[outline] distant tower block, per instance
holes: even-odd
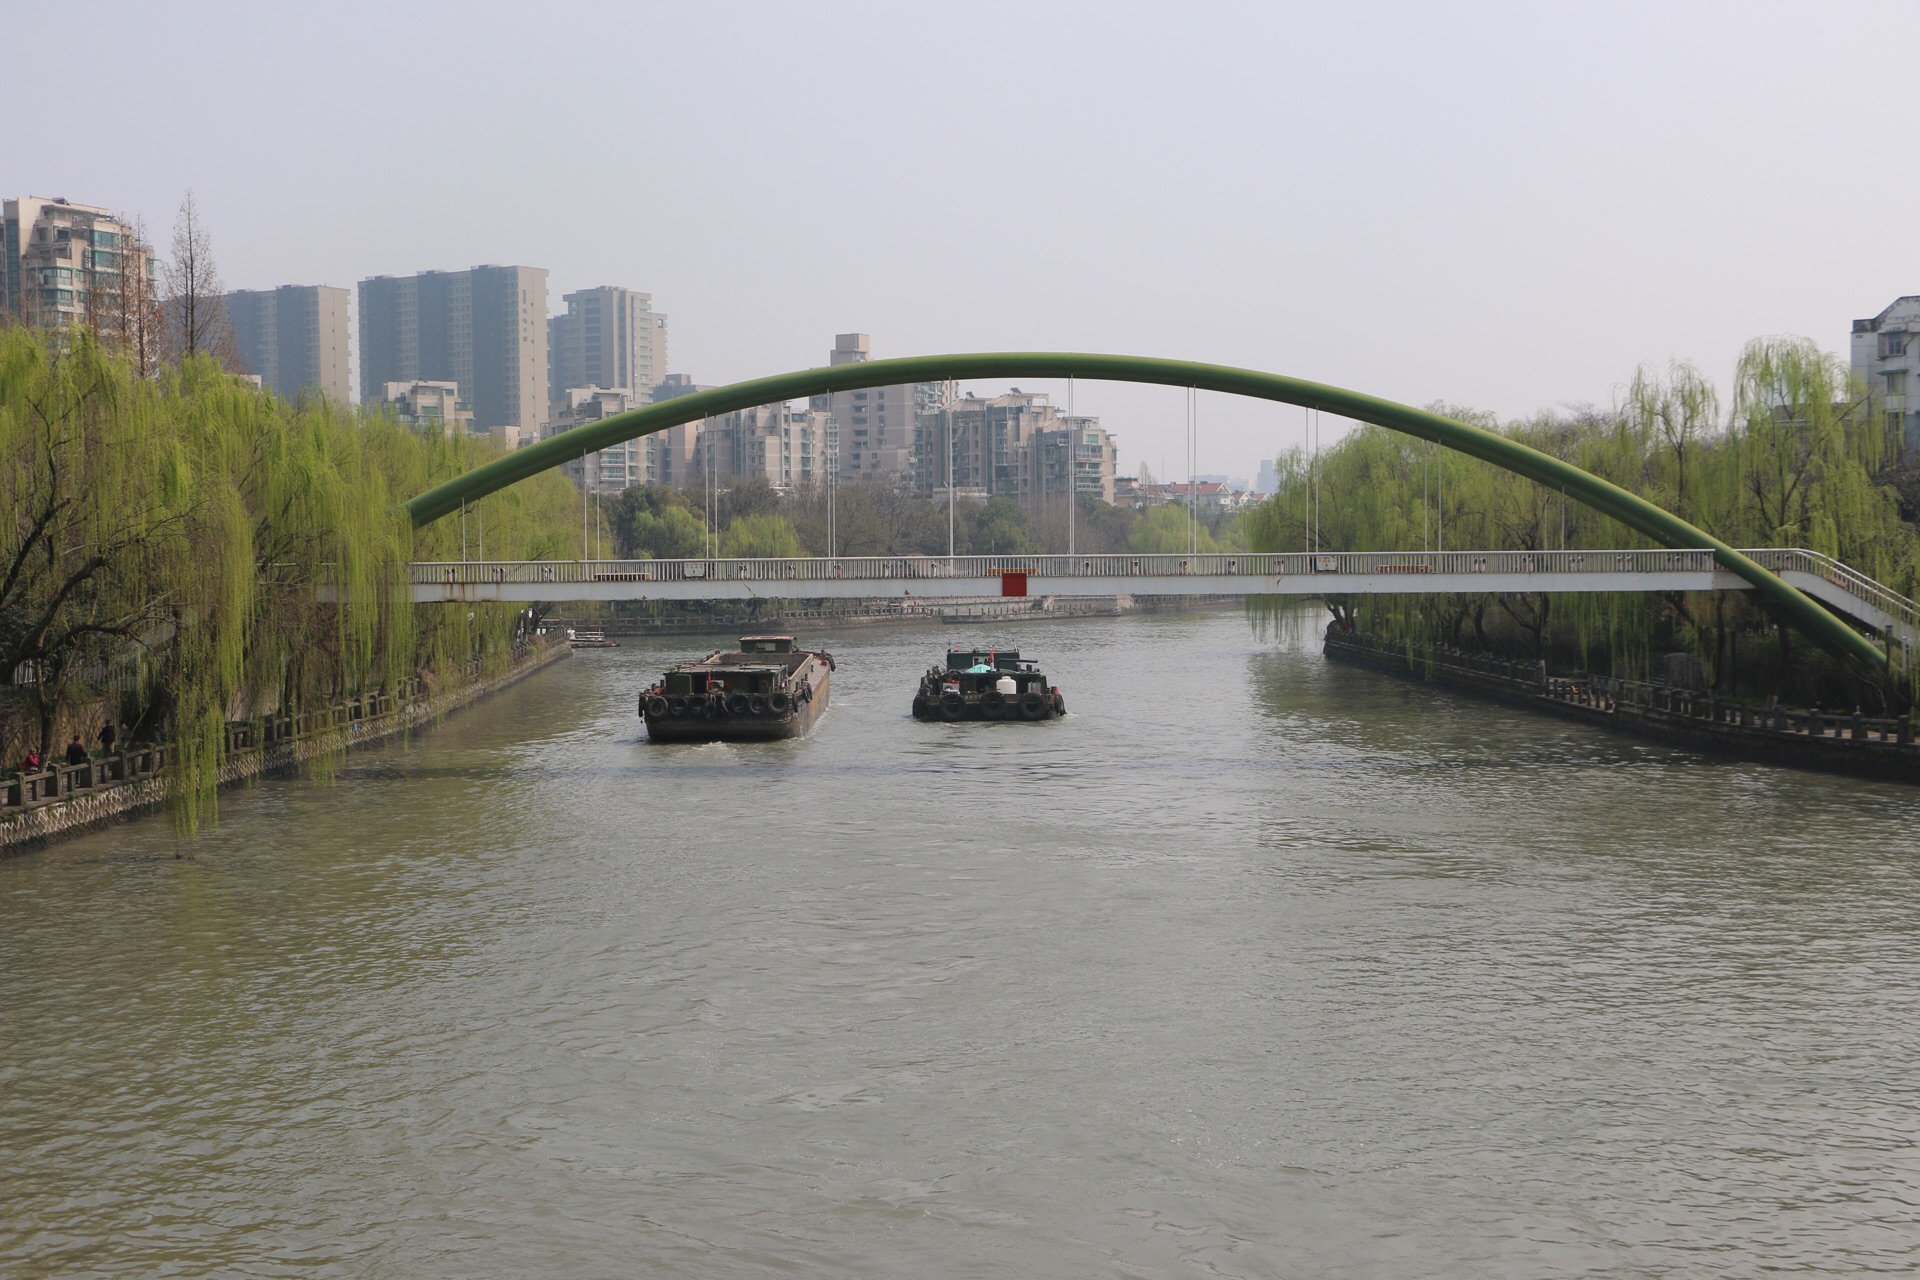
[[[809,410],[830,415],[830,420],[822,426],[821,441],[840,480],[869,480],[894,484],[912,484],[918,471],[918,448],[924,437],[923,424],[942,410],[958,391],[950,381],[889,386],[814,396],[810,399]],[[865,363],[872,359],[871,338],[865,333],[838,334],[828,359],[831,367]]]

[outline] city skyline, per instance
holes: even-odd
[[[1913,180],[1858,126],[1857,84],[1896,80],[1920,14],[1889,12],[1875,41],[1797,5],[1608,6],[1604,11],[1495,6],[1225,9],[1167,30],[1146,7],[1020,9],[1017,45],[998,40],[1011,8],[940,14],[870,8],[816,16],[774,6],[633,13],[611,5],[578,5],[564,22],[490,21],[486,4],[451,23],[440,10],[345,4],[264,26],[219,3],[167,25],[107,24],[95,55],[126,72],[93,87],[101,112],[138,118],[137,105],[165,98],[197,128],[108,133],[84,150],[27,130],[5,148],[18,185],[143,212],[160,242],[183,188],[197,191],[229,286],[255,288],[519,261],[546,266],[556,295],[609,282],[649,291],[675,319],[675,366],[715,384],[814,364],[822,333],[871,331],[893,352],[1060,348],[1160,354],[1269,368],[1420,404],[1440,399],[1516,416],[1559,405],[1608,402],[1641,365],[1691,359],[1725,391],[1741,344],[1765,333],[1802,333],[1843,356],[1850,322],[1917,288],[1838,222],[1828,195],[1837,174],[1871,174],[1875,202],[1899,205]],[[728,48],[729,76],[779,91],[729,98],[695,57],[645,57],[647,125],[635,132],[620,77],[566,75],[583,29],[615,49],[644,29],[646,49]],[[391,119],[389,69],[361,54],[369,29],[402,47],[431,47],[502,86],[479,99],[427,98]],[[1300,439],[1299,419],[1224,399],[1204,406],[1200,466],[1230,472]],[[1079,393],[1145,457],[1179,453],[1180,393],[1092,386]],[[364,199],[364,175],[409,172],[428,156],[435,199],[458,214],[396,220],[387,201]],[[231,72],[161,89],[189,49],[217,67],[275,64],[282,92],[231,113]],[[21,14],[12,33],[29,50],[60,38],[54,10]],[[55,92],[51,63],[21,66],[23,102]],[[1817,157],[1821,176],[1782,182],[1795,157]],[[592,198],[570,195],[570,175],[595,173]],[[293,163],[265,171],[252,159],[269,147]]]

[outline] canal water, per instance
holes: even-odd
[[[224,796],[219,829],[189,844],[147,819],[0,863],[0,1274],[17,1277],[1740,1276],[1920,1270],[1920,791],[1709,759],[1325,664],[1310,628],[1262,640],[1235,614],[1035,622],[989,635],[1044,659],[1072,714],[1040,725],[920,725],[905,714],[915,679],[959,629],[860,630],[827,637],[840,662],[830,710],[808,740],[751,746],[649,747],[632,709],[637,688],[703,642],[678,637],[576,656],[405,745],[354,756],[335,787],[280,780]]]

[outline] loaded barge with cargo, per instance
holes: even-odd
[[[645,720],[650,740],[671,742],[758,741],[798,737],[806,733],[827,707],[833,659],[827,652],[796,649],[792,636],[742,636],[739,650],[714,652],[699,660],[676,664],[639,697],[638,713]]]
[[[944,666],[933,666],[924,674],[912,703],[912,715],[920,720],[1045,720],[1065,715],[1064,698],[1032,661],[1023,661],[1018,651],[1011,649],[949,649]]]

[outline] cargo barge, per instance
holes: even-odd
[[[1009,649],[949,649],[944,666],[931,667],[922,678],[912,703],[912,716],[922,720],[1017,720],[1040,721],[1066,715],[1064,697],[1032,661],[1024,661],[1017,650]]]
[[[826,652],[797,649],[791,636],[742,636],[739,650],[715,652],[699,660],[676,664],[639,697],[638,713],[645,721],[650,739],[657,742],[762,741],[804,736],[827,707],[834,659]]]

